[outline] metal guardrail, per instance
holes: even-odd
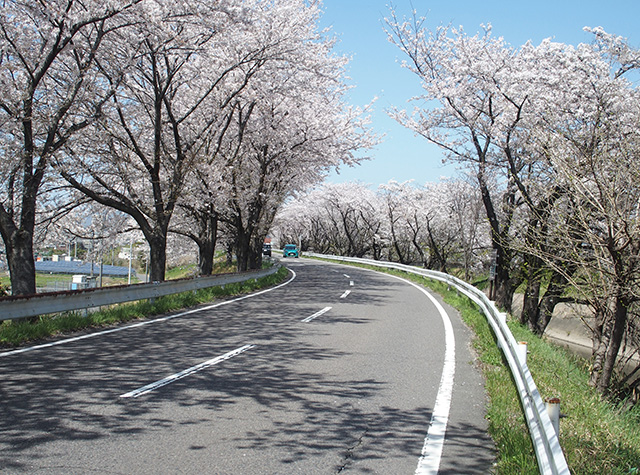
[[[570,474],[568,466],[560,445],[559,440],[544,403],[526,363],[520,359],[518,345],[506,322],[506,314],[500,312],[484,293],[467,283],[453,276],[443,273],[395,263],[365,259],[306,253],[307,256],[324,258],[341,261],[358,263],[385,268],[395,269],[419,275],[444,282],[454,287],[464,294],[477,304],[485,315],[494,332],[512,373],[524,411],[538,462],[540,474]]]
[[[232,274],[228,274],[166,281],[161,282],[136,284],[39,294],[28,296],[15,296],[0,298],[0,321],[41,315],[79,310],[139,300],[156,298],[167,295],[241,282],[264,277],[276,273],[281,266],[274,266],[268,269]]]

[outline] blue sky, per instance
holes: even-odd
[[[378,96],[372,115],[372,126],[377,133],[385,135],[381,144],[366,154],[373,158],[354,168],[346,167],[328,177],[328,182],[360,181],[375,187],[392,179],[402,182],[412,180],[421,185],[427,182],[437,182],[441,177],[457,175],[455,166],[442,164],[443,155],[438,148],[404,128],[388,117],[385,111],[392,106],[406,107],[408,98],[420,94],[420,85],[417,77],[400,66],[400,61],[404,59],[399,49],[387,41],[383,28],[383,19],[389,15],[388,0],[323,0],[324,13],[320,23],[320,27],[330,27],[339,40],[336,51],[351,58],[348,72],[354,89],[350,92],[349,102],[362,107]],[[410,15],[413,8],[421,16],[426,15],[428,28],[434,28],[441,24],[462,25],[467,34],[472,35],[479,31],[481,24],[492,24],[494,37],[501,36],[515,48],[530,40],[536,45],[549,36],[560,43],[575,44],[591,41],[591,35],[583,31],[584,26],[601,26],[607,31],[627,38],[632,46],[640,47],[640,0],[540,0],[536,1],[446,0],[393,0],[399,17]]]

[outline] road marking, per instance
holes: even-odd
[[[155,323],[162,322],[188,315],[199,312],[208,310],[257,296],[278,289],[290,283],[298,276],[293,270],[289,269],[292,274],[291,279],[274,287],[240,297],[230,300],[221,302],[204,307],[191,310],[151,320],[149,320],[122,327],[106,330],[44,344],[14,350],[0,353],[0,358],[3,357],[56,346],[91,338],[117,332],[139,327]]]
[[[349,278],[350,278],[350,276],[346,274],[343,274],[344,277]]]
[[[122,398],[136,398],[164,386],[207,368],[238,355],[255,347],[257,345],[245,345],[222,355],[199,364],[178,373],[176,373],[160,380],[119,396]]]
[[[344,293],[339,297],[343,299],[347,297],[351,292],[351,290],[348,290],[344,292]]]
[[[331,310],[332,307],[325,307],[325,308],[302,320],[300,321],[303,322],[309,322],[318,317],[324,314],[330,310]]]
[[[433,296],[422,287],[410,281],[396,277],[414,286],[426,295],[437,309],[443,321],[445,332],[445,354],[442,374],[430,424],[415,474],[418,475],[437,474],[439,469],[448,421],[451,403],[455,371],[455,338],[452,323],[444,308]]]
[[[416,470],[415,475],[438,474],[444,444],[451,403],[455,371],[455,337],[451,321],[445,310],[432,294],[419,285],[400,277],[385,273],[385,275],[402,281],[411,285],[419,290],[429,298],[438,311],[444,324],[445,334],[445,354],[442,374],[430,423]],[[374,273],[379,271],[370,270]]]

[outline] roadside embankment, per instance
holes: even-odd
[[[586,359],[592,358],[592,344],[591,331],[588,326],[593,317],[589,308],[585,305],[573,304],[566,304],[562,303],[557,305],[552,318],[544,333],[544,337],[549,340],[558,345],[566,348],[574,354]],[[513,302],[513,314],[517,319],[520,315],[523,301],[523,294],[515,294]],[[633,370],[640,362],[636,355],[627,366],[627,370]]]

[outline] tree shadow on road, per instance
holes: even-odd
[[[348,352],[314,344],[314,336],[320,336],[330,324],[365,324],[368,318],[354,318],[334,312],[319,325],[302,324],[301,319],[318,311],[317,305],[306,305],[295,291],[285,288],[272,298],[243,300],[242,313],[232,304],[182,318],[57,347],[52,351],[42,351],[0,359],[0,398],[2,410],[0,421],[0,467],[13,471],[27,470],[30,464],[46,457],[42,449],[52,442],[95,443],[110,437],[135,438],[157,433],[169,433],[178,426],[207,426],[215,434],[218,423],[232,416],[234,407],[253,407],[245,434],[237,434],[231,442],[239,449],[256,453],[276,451],[285,465],[328,451],[339,453],[330,469],[334,474],[359,463],[362,474],[371,470],[369,463],[398,456],[417,461],[431,416],[431,408],[423,404],[401,407],[384,404],[388,384],[376,378],[347,378],[322,370],[323,362],[339,362]],[[137,399],[120,397],[125,393],[246,344],[255,344],[254,348],[217,366],[198,372]],[[456,441],[471,448],[481,429],[454,425],[449,431]],[[336,299],[335,286],[320,278],[304,283],[326,300]],[[352,298],[353,305],[383,303],[384,297],[381,292],[360,301]],[[166,407],[176,405],[190,409],[183,418],[175,419]],[[372,278],[369,285],[400,285],[387,281],[381,283]],[[476,464],[486,467],[486,460],[479,456]],[[191,450],[204,450],[205,446],[195,444]],[[308,336],[300,340],[302,331]]]

